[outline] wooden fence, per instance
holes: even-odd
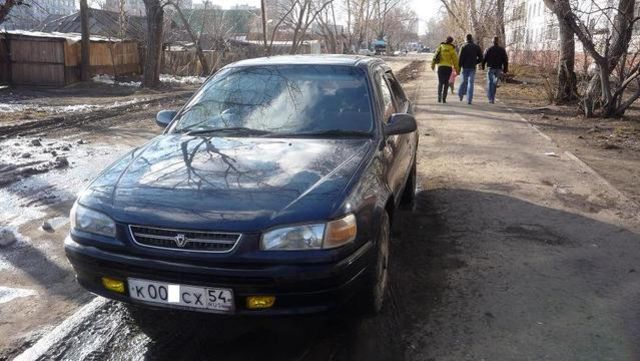
[[[4,36],[0,35],[0,84],[9,83],[10,79],[9,74],[9,55]]]
[[[258,57],[263,55],[263,48],[253,45],[243,45],[231,44],[223,49],[217,50],[205,50],[204,53],[210,68],[215,71],[228,64],[241,60]],[[207,75],[202,73],[202,67],[194,49],[177,51],[167,50],[163,51],[163,72],[182,76],[195,75]]]
[[[0,57],[6,59],[3,74],[7,74],[4,78],[0,75],[0,80],[17,85],[63,86],[78,81],[80,76],[81,43],[75,39],[71,41],[63,36],[35,35],[5,33],[6,39],[4,49],[0,47],[0,54],[8,52],[8,56]],[[117,42],[113,41],[92,39],[90,43],[90,73],[95,74],[114,74],[120,75],[136,73],[140,73],[138,46],[137,42],[131,41]],[[0,70],[4,66],[0,65]]]

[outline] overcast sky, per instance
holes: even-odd
[[[432,17],[437,15],[441,7],[441,3],[440,0],[410,0],[411,5],[418,15],[422,23],[426,20]],[[244,4],[251,5],[256,7],[260,7],[260,0],[213,0],[212,2],[223,7],[224,8],[228,8],[234,5],[240,4]],[[202,2],[202,0],[194,0],[194,3]],[[424,26],[421,23],[421,33]]]

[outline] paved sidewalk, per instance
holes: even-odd
[[[423,241],[433,243],[442,250],[439,257],[450,260],[444,263],[445,288],[437,290],[432,307],[416,317],[409,339],[410,346],[406,358],[416,360],[639,360],[640,356],[640,233],[637,205],[630,201],[589,168],[500,103],[488,105],[483,87],[476,86],[475,104],[470,106],[451,95],[447,104],[436,104],[436,75],[427,69],[417,106],[421,135],[419,165],[422,187],[417,212],[436,214],[435,233]],[[424,232],[418,229],[406,233]]]

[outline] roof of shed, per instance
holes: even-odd
[[[110,38],[120,38],[120,14],[115,12],[90,8],[89,11],[89,30],[92,35],[98,35]],[[81,33],[81,24],[79,11],[76,13],[52,20],[46,23],[42,30],[48,32],[77,33]],[[125,22],[126,26],[125,33],[125,37],[131,39],[144,39],[146,36],[146,18],[137,16],[125,16]]]

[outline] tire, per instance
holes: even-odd
[[[408,178],[406,182],[404,190],[401,197],[400,204],[403,208],[410,208],[414,205],[417,183],[417,164],[415,159]]]
[[[372,317],[378,315],[382,310],[387,291],[388,283],[388,275],[389,253],[391,234],[391,228],[389,216],[385,210],[382,217],[380,233],[379,238],[376,244],[376,254],[372,269],[367,274],[363,292],[359,294],[358,299],[355,305],[359,311],[360,315],[366,317]]]

